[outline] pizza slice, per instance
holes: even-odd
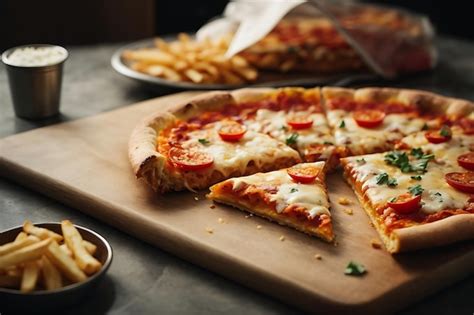
[[[322,93],[325,103],[329,125],[333,128],[336,145],[345,146],[348,150],[348,155],[355,155],[382,152],[394,149],[396,143],[405,136],[424,130],[433,130],[440,129],[445,123],[452,124],[461,121],[468,125],[468,116],[473,110],[474,105],[470,102],[463,100],[445,97],[422,91],[402,89],[382,88],[363,88],[359,89],[333,88],[323,88]]]
[[[334,239],[331,217],[329,210],[329,202],[325,182],[325,169],[324,162],[298,164],[290,168],[266,173],[259,173],[244,177],[232,178],[212,186],[208,198],[214,201],[232,206],[255,214],[306,233],[317,236],[329,242]]]
[[[226,92],[214,92],[198,97],[190,101],[179,105],[172,111],[154,115],[145,121],[133,131],[129,144],[129,155],[131,163],[137,177],[142,178],[155,190],[159,192],[164,192],[172,190],[193,190],[206,188],[229,177],[239,176],[291,166],[301,161],[298,152],[281,142],[265,134],[246,129],[239,115],[242,111],[231,94]]]
[[[388,251],[392,253],[442,245],[462,240],[474,238],[474,200],[472,196],[474,192],[474,173],[458,164],[449,162],[455,152],[464,152],[471,156],[466,146],[454,147],[450,149],[431,149],[421,146],[408,151],[398,150],[368,155],[349,157],[341,159],[346,180],[351,185],[363,207],[383,240]],[[473,165],[472,156],[466,165]]]
[[[246,115],[243,122],[252,130],[267,134],[276,139],[297,150],[304,161],[308,162],[325,161],[327,169],[334,169],[338,163],[340,155],[344,155],[345,147],[338,147],[334,145],[334,138],[323,111],[320,92],[319,88],[308,89],[298,88],[283,88],[281,89],[248,93],[248,89],[235,94],[237,101],[247,107],[255,107],[259,109]],[[248,106],[254,104],[257,106]]]

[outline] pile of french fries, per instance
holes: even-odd
[[[29,221],[25,221],[23,225],[23,231],[18,234],[14,241],[0,246],[0,287],[18,289],[26,293],[35,290],[54,290],[73,283],[82,282],[102,268],[102,264],[93,256],[96,251],[96,245],[82,239],[80,233],[68,219],[61,222],[62,235],[56,233],[47,229],[35,226]]]
[[[180,33],[177,41],[167,42],[159,38],[155,39],[155,47],[124,51],[122,57],[129,65],[134,70],[158,77],[173,81],[185,81],[200,84],[215,84],[215,83],[236,85],[256,81],[258,74],[257,70],[252,66],[242,57],[237,55],[226,59],[225,54],[229,46],[231,39],[231,35],[223,36],[219,41],[212,41],[208,39],[201,41],[197,41],[191,38],[186,34]]]

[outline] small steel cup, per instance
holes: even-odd
[[[67,50],[63,47],[45,44],[34,44],[14,47],[6,51],[2,54],[2,62],[6,65],[10,88],[15,114],[19,117],[29,119],[41,119],[57,115],[59,111],[63,64],[68,57]],[[25,47],[58,47],[64,50],[65,54],[65,58],[61,61],[55,64],[43,66],[17,66],[10,63],[8,58],[14,50]]]

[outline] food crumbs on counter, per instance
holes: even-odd
[[[256,227],[257,229],[261,229],[263,227],[261,225],[257,225]]]
[[[195,196],[194,199],[196,201],[200,200],[199,199],[199,197]]]
[[[245,215],[246,220],[247,219],[250,218],[250,215]]]
[[[340,197],[338,200],[338,203],[341,205],[347,205],[351,204],[351,201],[348,199],[344,197]]]
[[[377,239],[373,238],[372,240],[371,238],[371,246],[375,249],[381,249],[382,245]]]
[[[374,227],[374,225],[372,221],[369,221],[369,225],[372,227]]]
[[[218,222],[222,224],[226,222],[225,221],[223,218],[218,218]]]
[[[334,241],[334,245],[336,248],[339,244],[337,241]]]
[[[322,256],[320,254],[316,254],[315,253],[314,258],[318,260],[322,260]]]
[[[349,208],[343,208],[343,210],[346,214],[350,215],[353,215],[353,210]]]
[[[214,234],[212,233],[214,232],[212,228],[206,228],[206,232],[210,234]]]
[[[279,240],[282,241],[286,240],[284,239],[286,238],[282,235],[283,236],[280,236]]]
[[[217,207],[213,204],[211,204],[210,207],[211,209],[215,209]]]

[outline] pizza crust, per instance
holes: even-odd
[[[417,106],[423,111],[434,114],[446,115],[454,118],[470,116],[474,111],[474,103],[466,100],[442,96],[437,94],[425,91],[410,89],[382,88],[378,87],[372,87],[356,89],[333,87],[326,87],[322,89],[323,99],[340,98],[352,99],[356,101],[367,102],[379,101],[382,102],[391,100],[406,104],[413,104]]]
[[[474,239],[474,214],[457,214],[441,220],[424,224],[401,229],[394,230],[393,234],[397,242],[394,247],[394,252],[411,251],[423,248],[434,247],[453,243],[464,240]]]

